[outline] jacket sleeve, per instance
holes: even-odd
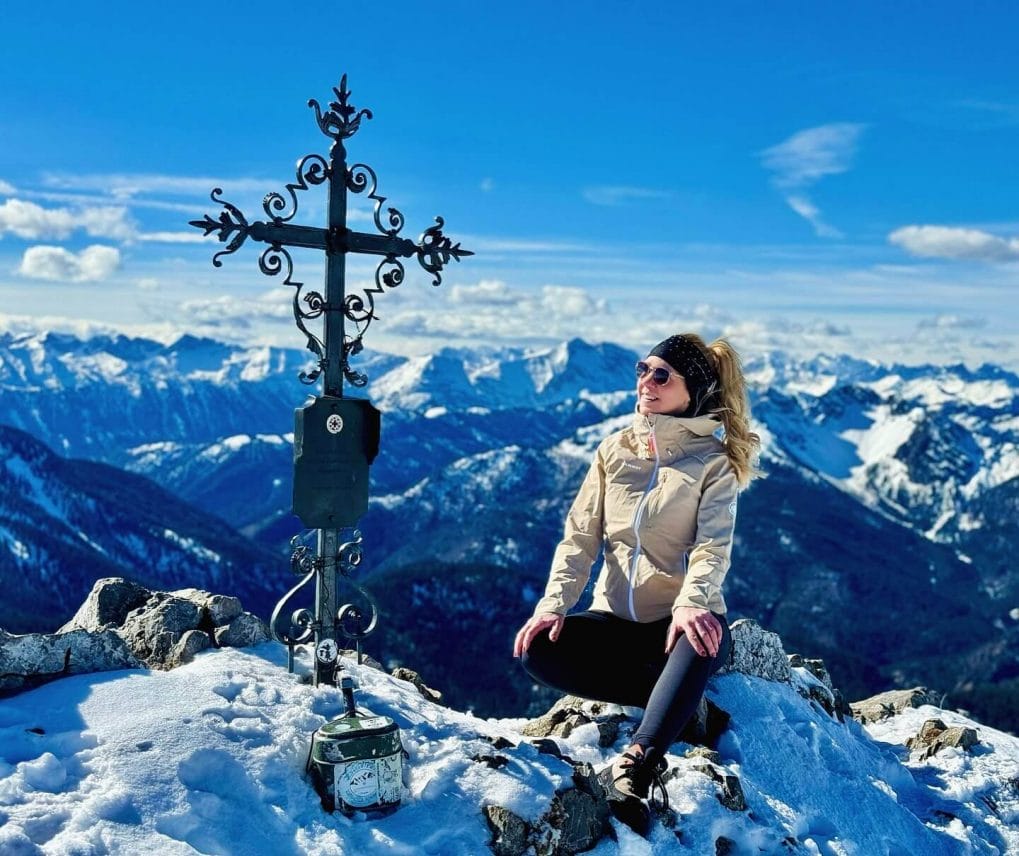
[[[736,508],[739,485],[735,473],[724,453],[708,474],[698,507],[695,542],[689,554],[686,575],[680,592],[673,604],[673,609],[682,606],[710,609],[709,604],[718,602],[722,584],[729,568],[736,514]]]
[[[600,446],[566,518],[564,535],[554,554],[549,578],[544,594],[535,607],[534,614],[547,613],[566,614],[578,601],[590,577],[591,569],[601,550],[603,537],[603,514],[605,487],[605,473],[601,447]]]

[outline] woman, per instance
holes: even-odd
[[[564,537],[555,552],[546,592],[515,639],[514,654],[534,678],[560,691],[646,710],[630,746],[600,776],[617,816],[639,831],[646,831],[649,815],[643,800],[664,768],[664,755],[696,708],[711,674],[726,660],[731,644],[721,586],[729,566],[738,491],[757,475],[752,459],[760,438],[749,430],[749,409],[739,356],[724,339],[707,345],[695,334],[685,333],[661,341],[637,367],[637,413],[631,426],[603,440],[567,517]],[[584,590],[594,563],[604,549],[604,562],[589,611],[567,615]]]

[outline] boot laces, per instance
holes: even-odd
[[[658,809],[668,811],[670,803],[663,776],[667,769],[667,765],[663,757],[652,763],[643,755],[624,753],[621,758],[629,763],[620,763],[621,772],[614,778],[614,782],[628,779],[629,789],[641,798],[647,797],[650,804]]]

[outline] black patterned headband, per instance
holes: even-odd
[[[700,415],[710,406],[712,399],[721,388],[718,375],[708,359],[697,345],[681,335],[673,335],[661,342],[649,351],[649,356],[656,356],[662,359],[684,377],[691,399],[691,403],[688,409],[683,415],[688,416]]]

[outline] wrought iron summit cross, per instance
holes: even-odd
[[[307,347],[319,357],[319,368],[301,379],[312,384],[324,372],[324,394],[342,396],[343,377],[355,386],[364,386],[367,377],[351,369],[348,358],[362,349],[362,338],[375,314],[375,297],[402,283],[405,273],[401,258],[416,256],[422,267],[434,276],[432,285],[440,285],[442,268],[450,261],[474,254],[442,234],[444,220],[438,216],[417,242],[398,236],[405,222],[402,213],[391,207],[381,214],[386,198],[377,194],[377,176],[370,166],[360,163],[347,167],[344,141],[358,131],[362,118],[372,119],[371,110],[352,107],[345,74],[326,113],[315,99],[309,100],[321,132],[333,140],[328,161],[318,154],[308,154],[298,162],[295,181],[286,185],[284,193],[270,192],[262,201],[268,220],[249,223],[240,210],[222,198],[222,189],[213,189],[211,199],[224,206],[217,220],[207,214],[203,220],[189,221],[207,236],[214,233],[228,246],[214,256],[213,265],[222,266],[221,257],[236,252],[249,237],[269,245],[258,260],[264,274],[276,277],[285,271],[284,283],[295,288],[293,303],[295,322],[307,338]],[[327,259],[325,297],[314,290],[302,296],[303,283],[292,280],[293,262],[286,246],[325,250]],[[297,192],[328,182],[328,226],[321,228],[291,224],[298,209]],[[383,256],[375,272],[375,285],[358,294],[345,294],[345,260],[348,252]],[[347,228],[347,192],[365,193],[374,203],[374,220],[378,234],[355,232]],[[309,331],[304,322],[325,315],[324,339]],[[357,336],[346,336],[344,318],[358,326]]]
[[[336,570],[348,577],[361,560],[361,535],[356,530],[348,541],[341,543],[340,529],[354,526],[368,504],[367,469],[378,449],[379,415],[366,399],[343,399],[343,379],[360,388],[368,378],[350,367],[349,358],[362,350],[362,339],[375,315],[375,298],[402,283],[406,272],[400,259],[414,256],[439,286],[444,265],[473,254],[443,235],[443,218],[424,231],[417,243],[399,236],[405,217],[395,208],[382,209],[386,199],[377,193],[377,176],[369,166],[359,163],[348,166],[344,141],[355,134],[371,111],[352,107],[345,74],[325,113],[315,99],[309,100],[321,132],[333,140],[328,161],[319,154],[308,154],[297,163],[295,181],[265,196],[262,205],[268,219],[249,223],[240,209],[223,199],[220,187],[213,190],[210,198],[224,207],[219,215],[189,222],[207,235],[215,234],[227,247],[214,255],[213,265],[221,267],[221,257],[236,252],[248,238],[267,244],[258,261],[263,274],[283,277],[283,284],[293,287],[293,319],[319,361],[314,371],[300,375],[302,381],[313,385],[321,374],[324,394],[296,411],[294,512],[308,528],[318,530],[317,557],[295,537],[291,568],[304,578],[278,603],[271,622],[274,636],[291,646],[315,638],[315,683],[334,681],[338,629],[358,641],[375,627],[378,612],[370,595],[355,584],[371,605],[370,619],[350,604],[338,608]],[[302,295],[303,283],[293,279],[293,260],[287,248],[313,248],[326,252],[325,296],[316,290]],[[291,223],[298,211],[298,192],[327,183],[328,187],[328,223],[325,229]],[[361,293],[345,293],[345,263],[348,252],[381,256],[373,283]],[[347,192],[367,195],[374,203],[375,233],[352,232],[347,226]],[[277,627],[288,601],[314,577],[316,581],[315,613],[296,609],[285,632]],[[324,316],[323,336],[311,332],[305,323]],[[356,336],[346,335],[345,319],[357,326]]]

